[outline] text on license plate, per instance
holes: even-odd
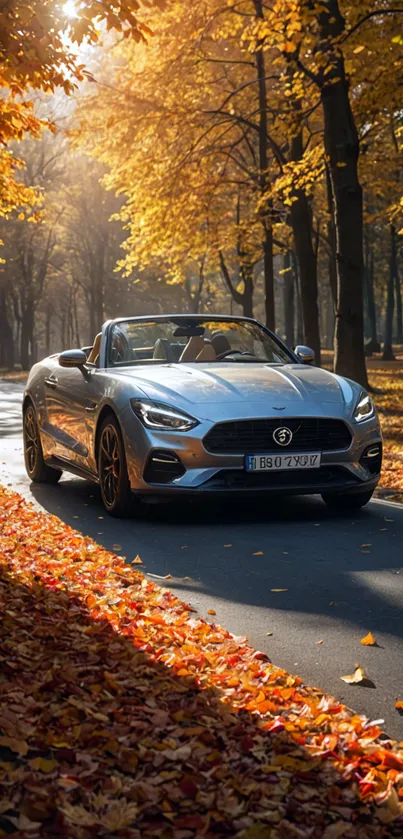
[[[321,452],[298,454],[283,454],[279,455],[275,454],[267,455],[250,455],[246,456],[245,461],[246,471],[268,471],[300,469],[309,469],[320,468],[321,464]]]

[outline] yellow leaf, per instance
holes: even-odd
[[[6,736],[0,736],[0,746],[4,746],[9,748],[12,751],[18,754],[22,757],[26,755],[29,749],[28,745],[24,740],[19,740]]]
[[[282,592],[286,592],[289,590],[286,588],[272,588],[271,591],[274,592],[278,592],[276,593]]]
[[[355,53],[353,54],[357,54],[361,52],[365,49],[365,47],[364,45],[360,45],[356,47],[353,52]]]
[[[361,639],[361,644],[365,646],[374,646],[378,643],[370,631],[365,637]]]
[[[347,166],[347,163],[345,162],[339,161],[341,162],[337,162],[337,164],[336,164],[338,168],[343,168]]]
[[[345,683],[350,684],[358,684],[365,680],[366,676],[364,671],[362,667],[358,665],[355,670],[354,674],[340,677]]]
[[[254,553],[253,552],[253,556],[262,556],[264,555],[263,551],[258,551]]]
[[[216,615],[216,611],[213,609],[209,609],[208,612],[209,615]]]
[[[31,760],[30,763],[33,769],[39,770],[46,773],[52,772],[59,764],[56,760],[47,759],[45,758],[38,757]]]
[[[136,556],[136,557],[133,561],[134,564],[143,564],[141,558],[138,556]]]

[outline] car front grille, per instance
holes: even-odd
[[[279,419],[275,418],[232,421],[216,424],[208,433],[204,439],[204,447],[208,452],[216,454],[256,454],[260,452],[283,451],[284,453],[293,452],[346,450],[351,444],[352,438],[349,429],[342,420],[322,418],[289,418]],[[283,427],[289,428],[293,435],[291,443],[285,447],[280,445],[273,439],[273,432]]]

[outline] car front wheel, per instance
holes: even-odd
[[[51,467],[44,460],[43,452],[38,424],[34,408],[32,404],[28,404],[24,412],[23,423],[24,456],[26,471],[31,481],[35,483],[43,483],[56,484],[62,475],[62,471]]]
[[[355,510],[360,509],[369,503],[373,494],[373,490],[365,492],[348,494],[326,493],[322,495],[323,501],[332,509],[346,512],[350,510]]]
[[[111,415],[106,417],[102,423],[99,436],[98,457],[98,474],[103,504],[107,512],[114,517],[128,517],[134,513],[135,500],[132,495],[130,488],[123,440],[119,425],[115,417]]]

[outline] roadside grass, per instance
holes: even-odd
[[[398,350],[395,362],[384,362],[379,354],[367,360],[368,371],[370,383],[375,391],[372,395],[379,411],[384,441],[384,456],[382,476],[377,492],[379,496],[403,503],[403,354]],[[324,367],[331,369],[333,353],[329,351],[324,351]]]
[[[0,488],[0,606],[3,623],[0,650],[0,833],[36,839],[61,835],[80,839],[102,836],[120,839],[215,839],[227,837],[255,839],[384,839],[403,836],[403,745],[383,738],[378,725],[354,714],[342,704],[271,664],[264,653],[254,651],[245,640],[192,615],[191,608],[151,581],[134,567],[48,514],[39,513],[16,494]]]
[[[13,382],[24,382],[27,380],[29,373],[28,371],[8,371],[4,368],[0,368],[0,380],[8,381]]]

